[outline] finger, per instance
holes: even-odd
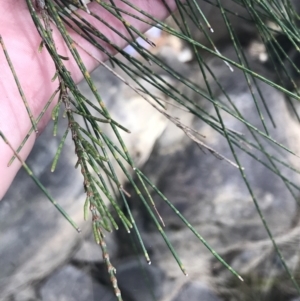
[[[45,48],[40,54],[38,50],[41,39],[34,25],[24,0],[8,0],[0,5],[0,32],[4,41],[31,109],[35,118],[40,113],[50,96],[57,87],[57,82],[50,82],[56,70],[52,60]],[[0,103],[1,107],[0,114],[0,129],[9,140],[15,149],[17,148],[31,127],[31,123],[9,68],[2,52],[0,50],[0,92],[1,98]],[[11,150],[0,140],[0,200],[4,194],[21,165],[16,161],[8,169],[7,164],[12,155]],[[57,29],[53,26],[53,35],[56,42],[58,53],[71,59],[65,63],[72,74],[73,79],[78,83],[83,76],[73,59]],[[134,4],[158,19],[163,19],[168,16],[168,11],[161,0],[131,0]],[[94,2],[88,5],[91,11],[99,15],[121,33],[129,38],[129,34],[122,23],[106,10]],[[120,47],[126,47],[126,42],[119,35],[83,11],[79,11],[82,15],[112,41]],[[69,31],[73,38],[100,60],[106,59],[105,55],[89,44],[74,32]],[[97,66],[97,62],[83,51],[79,52],[89,72]],[[142,31],[147,30],[150,26],[124,14],[123,17],[135,27]],[[20,154],[23,159],[27,157],[35,141],[35,137],[33,133]],[[138,15],[142,18],[147,18],[119,0],[115,0],[116,5],[129,12]],[[39,124],[39,129],[43,128],[50,118],[48,112]],[[175,9],[175,0],[168,0],[167,2],[171,9]],[[113,48],[103,42],[101,43],[109,52],[114,53]]]

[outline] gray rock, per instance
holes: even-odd
[[[38,297],[34,287],[32,286],[26,286],[25,289],[20,288],[19,291],[14,294],[13,299],[15,301],[36,301],[40,300]]]
[[[137,257],[126,258],[126,260],[117,262],[112,262],[116,270],[116,275],[118,286],[120,289],[123,299],[127,301],[136,301],[143,300],[147,301],[158,300],[163,300],[164,294],[166,290],[165,285],[165,272],[156,265],[149,265],[145,262],[145,258],[136,256]],[[106,264],[102,263],[100,264],[93,264],[91,267],[91,273],[95,279],[108,286],[112,285],[107,270]]]
[[[117,300],[113,293],[109,289],[102,285],[94,281],[89,275],[78,269],[70,265],[67,265],[54,272],[42,285],[40,289],[40,293],[42,301],[88,301],[99,300],[108,301]]]
[[[210,1],[196,0],[197,3],[201,11],[212,28],[212,32],[203,21],[203,18],[193,4],[192,13],[187,4],[184,8],[188,10],[188,14],[182,10],[182,15],[184,15],[186,23],[189,27],[190,33],[193,39],[209,49],[215,50],[210,41],[223,53],[223,48],[232,43],[231,36],[219,6],[221,4],[227,19],[230,23],[232,30],[236,37],[242,45],[248,47],[254,40],[258,40],[261,33],[258,31],[254,20],[259,17],[261,22],[263,22],[269,26],[275,23],[273,19],[268,19],[268,12],[269,14],[272,8],[271,5],[267,14],[266,12],[266,8],[258,2],[252,3],[254,11],[245,8],[245,3],[232,0],[225,0],[221,1],[215,0]],[[167,24],[178,30],[180,29],[178,27],[172,16],[166,20]],[[297,13],[299,13],[300,9],[299,1],[295,0],[291,0],[290,3]],[[202,56],[206,55],[207,56],[211,55],[201,47],[197,50],[200,51]],[[180,13],[176,11],[175,16],[176,20],[180,23],[182,19]],[[189,15],[194,17],[199,23],[196,25]],[[299,22],[295,16],[294,22],[299,26]],[[198,28],[200,23],[203,27]],[[275,5],[279,5],[280,1]],[[185,28],[182,24],[181,28]],[[194,57],[194,52],[193,52],[192,56]],[[275,8],[271,11],[274,12]],[[189,46],[188,42],[185,43]],[[253,12],[255,11],[255,17]]]
[[[211,44],[203,31],[206,31],[206,33],[217,47],[221,46],[231,41],[230,35],[220,9],[215,5],[218,5],[218,1],[204,2],[206,1],[196,0],[202,12],[213,29],[212,33],[207,26],[203,23],[203,30],[199,29],[191,19],[185,13],[184,15],[191,34],[194,40],[207,47],[212,48]],[[232,0],[226,0],[221,2],[224,9],[227,10],[226,14],[231,23],[233,29],[242,42],[247,44],[252,40],[250,39],[257,35],[257,31],[251,17],[248,12],[243,6]],[[170,17],[167,21],[169,25],[178,28],[172,18]],[[193,12],[202,22],[202,18],[199,13],[194,7]],[[181,20],[179,12],[175,16],[177,20]]]
[[[104,259],[102,257],[102,253],[99,248],[99,247],[95,242],[95,241],[84,240],[81,245],[79,249],[77,250],[72,259],[76,261],[89,262],[100,262]]]
[[[128,260],[124,263],[118,266],[116,275],[118,280],[118,284],[123,296],[125,300],[135,301],[139,301],[141,300],[145,301],[160,300],[162,296],[163,292],[163,285],[165,278],[164,272],[160,268],[153,265],[147,265],[144,261],[144,257],[139,263],[139,259]]]
[[[19,288],[43,278],[68,258],[80,240],[81,235],[70,225],[49,201],[24,170],[21,170],[4,198],[0,203],[0,227],[1,231],[0,238],[0,297],[2,298],[15,292]],[[83,213],[84,193],[80,171],[74,171],[74,166],[76,159],[73,148],[73,144],[70,139],[66,141],[56,172],[51,174],[50,167],[61,136],[52,139],[52,126],[50,125],[38,140],[27,162],[35,174],[48,190],[52,196],[66,211],[85,233],[88,224],[83,221]],[[66,127],[65,123],[62,128]]]
[[[170,125],[158,140],[148,161],[144,166],[143,171],[180,212],[208,242],[218,252],[237,245],[253,244],[269,239],[249,192],[238,169],[214,155],[185,136],[174,125]],[[295,200],[280,177],[273,173],[236,146],[233,146],[266,221],[274,236],[289,232],[296,222],[298,209]],[[164,221],[169,239],[185,265],[192,280],[207,277],[211,272],[212,278],[214,272],[211,265],[212,256],[174,212],[157,194],[153,193],[153,198],[157,209]],[[277,127],[273,127],[254,85],[253,89],[270,135],[278,142],[296,151],[300,146],[299,125],[290,114],[283,95],[272,87],[258,80],[259,88],[270,110]],[[241,114],[254,126],[262,132],[265,131],[257,112],[256,107],[242,72],[235,68],[232,74],[222,60],[216,58],[209,61],[208,65]],[[168,280],[181,277],[181,273],[172,256],[165,247],[165,243],[144,206],[131,189],[127,187],[131,194],[130,204],[145,243],[152,259],[162,270],[166,271]],[[186,125],[195,129],[207,138],[198,138],[204,143],[228,159],[235,161],[225,138],[220,135],[204,122],[195,117],[185,119]],[[222,110],[222,117],[225,125],[231,130],[242,134],[238,139],[238,144],[271,166],[266,156],[240,141],[244,137],[253,143],[257,143],[245,125]],[[294,166],[298,166],[300,160],[256,133],[260,143],[267,152]],[[214,108],[209,102],[188,88],[174,81],[173,85],[179,89],[183,95],[187,95],[211,115],[217,118]],[[218,86],[211,77],[207,75],[214,99],[234,110]],[[190,66],[190,73],[186,75],[200,87],[206,88],[199,67]],[[300,182],[299,175],[277,163],[277,167],[285,177],[292,180],[297,186]],[[248,61],[253,71],[272,79],[273,77],[248,55]],[[234,267],[239,271],[245,265],[252,264],[255,256],[244,256],[243,263]],[[223,52],[225,56],[235,59],[233,49],[229,47]],[[125,238],[120,235],[120,250],[124,250]],[[285,271],[275,265],[276,273],[276,277]],[[299,190],[291,188],[297,199]],[[130,251],[122,253],[126,257]],[[180,114],[180,121],[185,118]],[[264,254],[268,254],[269,248]]]
[[[80,262],[88,263],[89,262],[102,262],[103,260],[102,252],[100,246],[95,243],[95,239],[92,233],[90,235],[83,240],[80,246],[72,258],[73,261]],[[117,246],[114,233],[108,233],[110,234],[106,235],[105,240],[109,253],[110,258],[113,259],[117,256]]]
[[[221,300],[206,283],[196,282],[191,282],[182,287],[177,297],[172,300],[173,301],[187,301],[185,300],[194,301],[221,301]]]

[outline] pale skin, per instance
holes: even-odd
[[[56,70],[53,63],[45,48],[41,53],[37,50],[41,42],[41,38],[36,30],[28,10],[25,0],[2,0],[0,7],[0,32],[12,61],[34,117],[37,117],[54,91],[58,86],[57,82],[50,82]],[[0,129],[15,149],[19,146],[32,125],[2,50],[0,46]],[[1,200],[14,178],[21,165],[17,160],[9,167],[7,165],[13,153],[0,137],[0,200]],[[161,0],[130,0],[134,4],[157,18],[162,20],[168,16],[168,12]],[[122,33],[129,37],[124,25],[94,2],[88,5],[90,10],[98,14]],[[112,41],[122,47],[127,45],[122,39],[98,21],[97,22],[85,13],[80,12],[87,18]],[[90,52],[100,60],[106,60],[105,56],[74,33],[71,33],[74,38]],[[53,28],[53,34],[57,44],[58,51],[61,55],[71,57],[63,43],[56,28]],[[72,59],[66,62],[73,78],[77,83],[82,79],[82,75]],[[33,146],[38,134],[33,133],[20,154],[22,159],[26,159]],[[97,67],[99,63],[84,52],[80,53],[87,68],[90,72]],[[130,23],[141,31],[145,31],[150,27],[146,24],[124,16]],[[51,111],[51,107],[38,125],[39,134],[49,121]],[[127,10],[136,13],[126,5],[119,0],[115,0],[115,4]],[[165,0],[171,9],[176,9],[175,0]],[[107,50],[113,51],[106,46]]]

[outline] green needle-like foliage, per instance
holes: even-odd
[[[101,247],[110,278],[118,300],[122,300],[121,293],[117,285],[114,268],[110,262],[104,239],[104,231],[110,232],[118,228],[121,221],[127,232],[135,231],[147,261],[150,263],[150,259],[127,202],[129,196],[116,176],[115,166],[120,167],[133,187],[184,274],[188,274],[165,232],[163,220],[160,216],[149,190],[154,191],[174,212],[215,257],[231,272],[242,281],[241,275],[227,264],[176,208],[134,163],[120,135],[120,131],[130,132],[110,116],[109,112],[78,51],[83,48],[78,41],[72,39],[69,33],[70,28],[102,52],[136,84],[133,89],[148,101],[169,120],[173,122],[201,147],[206,148],[211,153],[238,168],[251,196],[257,211],[281,262],[300,295],[300,289],[279,249],[261,210],[253,189],[248,181],[236,151],[238,147],[281,178],[297,202],[294,189],[300,190],[299,186],[281,173],[278,166],[282,165],[298,173],[298,169],[266,150],[260,141],[264,139],[285,151],[296,156],[294,151],[272,138],[265,121],[269,119],[276,128],[276,121],[272,115],[272,110],[265,102],[257,82],[259,80],[277,89],[292,99],[291,104],[300,99],[294,77],[286,67],[285,61],[289,61],[294,73],[299,73],[298,67],[275,38],[279,33],[286,35],[297,51],[300,39],[299,18],[290,0],[235,0],[235,4],[246,9],[247,17],[243,15],[238,16],[241,23],[255,24],[260,40],[264,44],[274,70],[280,80],[276,83],[252,70],[230,20],[235,11],[223,5],[223,1],[206,1],[219,8],[238,59],[235,61],[223,55],[211,39],[209,34],[213,29],[201,9],[201,2],[194,0],[180,1],[176,0],[178,11],[173,16],[175,28],[141,10],[130,1],[122,0],[128,7],[136,11],[137,15],[120,8],[113,0],[107,1],[93,0],[122,22],[131,39],[120,33],[98,15],[89,10],[84,1],[75,0],[25,0],[42,42],[41,47],[48,51],[55,65],[56,73],[53,80],[58,79],[58,87],[38,117],[34,119],[6,48],[1,38],[1,44],[32,123],[32,128],[28,133],[9,164],[15,159],[20,159],[18,154],[37,125],[54,98],[58,95],[58,102],[52,113],[55,137],[61,110],[65,112],[69,123],[57,151],[50,171],[54,171],[67,136],[71,134],[78,159],[77,166],[81,169],[86,197],[84,208],[84,216],[86,220],[89,212],[92,216],[92,224],[96,243]],[[125,15],[133,17],[180,39],[190,47],[204,79],[205,86],[201,87],[182,75],[135,40],[138,35],[151,46],[155,44],[141,32],[124,19]],[[137,76],[145,82],[149,83],[225,137],[234,159],[234,163],[198,140],[194,131],[185,127],[176,119],[164,112],[162,102],[138,80]],[[203,54],[219,57],[228,67],[228,73],[235,67],[242,70],[262,125],[263,130],[257,128],[240,112],[207,64]],[[68,58],[62,57],[57,51],[56,42],[52,35],[52,29],[55,25],[98,103],[92,102],[80,92],[65,63]],[[130,55],[118,46],[78,13],[78,9],[88,12],[94,19],[102,22],[121,37],[139,54],[142,59]],[[215,111],[214,115],[175,86],[167,82],[163,76],[154,72],[149,63],[158,66],[167,74],[208,102],[213,105]],[[246,126],[252,137],[246,137],[226,127],[222,117],[222,112],[228,113]],[[223,93],[226,101],[215,98],[208,78],[212,78]],[[115,144],[101,129],[102,123],[109,124],[120,145]],[[72,220],[54,200],[45,192],[48,198],[71,224],[76,228]],[[120,60],[103,47],[100,41],[106,42],[109,46],[124,57]],[[117,190],[128,212],[124,214],[113,192]],[[194,37],[196,28],[207,39],[206,43],[199,43]],[[45,190],[23,161],[23,166],[41,189]],[[262,109],[257,101],[258,94],[262,100],[267,116],[263,116]],[[267,160],[258,159],[256,150],[262,153]],[[4,137],[0,128],[0,134],[7,144],[10,137]],[[117,213],[118,221],[111,212],[111,207]],[[78,117],[82,118],[84,122],[78,122]],[[135,176],[128,171],[128,165]],[[141,14],[148,18],[143,21]],[[116,75],[130,86],[121,76]]]

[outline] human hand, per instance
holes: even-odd
[[[0,4],[0,34],[3,39],[34,117],[36,118],[42,110],[52,94],[58,86],[58,81],[50,82],[55,73],[55,67],[51,58],[46,49],[38,51],[41,40],[32,20],[25,0],[5,0]],[[15,150],[19,146],[32,125],[26,109],[4,55],[0,48],[0,128]],[[9,168],[7,165],[13,153],[0,137],[0,201],[20,168],[21,164],[17,159]],[[133,4],[157,18],[162,20],[168,16],[168,11],[161,0],[130,0]],[[88,6],[91,11],[98,14],[110,24],[125,36],[129,37],[127,30],[121,22],[93,1]],[[120,47],[126,47],[126,42],[104,25],[81,10],[80,13],[112,41]],[[92,54],[100,60],[106,60],[105,55],[90,45],[83,38],[71,31],[71,36]],[[72,58],[57,29],[53,26],[53,34],[57,47],[58,52],[63,56]],[[65,63],[75,82],[79,82],[83,77],[74,60],[70,59]],[[24,161],[30,153],[37,135],[33,133],[19,154]],[[86,52],[78,50],[88,70],[91,71],[97,67],[97,61],[89,56]],[[141,32],[146,31],[150,26],[126,15],[122,16]],[[53,103],[37,126],[40,133],[50,119],[51,111],[55,103]],[[120,0],[114,0],[117,6],[136,14],[138,13]],[[165,0],[171,9],[175,9],[176,5],[174,0]],[[113,49],[103,43],[107,50],[113,53]]]

